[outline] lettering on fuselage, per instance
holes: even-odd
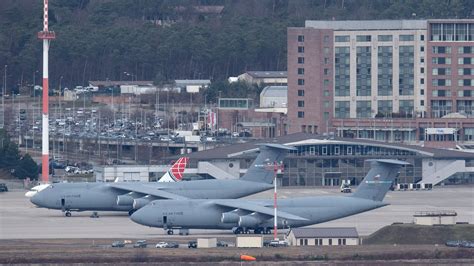
[[[178,215],[182,215],[184,214],[181,210],[181,212],[163,212],[163,214],[161,215],[168,216]]]
[[[71,195],[65,195],[65,198],[79,198],[82,196],[79,194],[75,194]]]

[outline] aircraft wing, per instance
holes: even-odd
[[[257,204],[242,200],[214,200],[213,203],[220,206],[235,209],[239,209],[254,212],[273,217],[274,213],[274,209],[270,208]],[[289,220],[302,221],[307,221],[308,219],[286,212],[282,211],[278,211],[277,216],[281,218]]]
[[[189,198],[185,197],[172,193],[153,187],[146,185],[129,183],[131,184],[115,183],[109,183],[108,185],[111,187],[128,192],[132,192],[153,196],[158,198],[167,199],[173,199],[177,200],[182,199],[187,199]]]

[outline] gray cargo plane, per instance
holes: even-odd
[[[187,229],[232,229],[237,234],[252,231],[258,234],[262,233],[267,234],[271,232],[273,224],[273,201],[267,200],[221,199],[201,200],[180,200],[154,201],[134,213],[131,218],[134,222],[151,227],[163,227],[166,231],[174,228]],[[402,166],[409,163],[397,160],[379,159],[371,161],[371,169],[358,187],[356,192],[350,196],[326,196],[285,199],[278,200],[278,227],[281,228],[305,226],[342,218],[388,205],[382,201]]]
[[[72,211],[128,211],[130,215],[138,209],[157,199],[177,200],[196,199],[238,198],[271,189],[274,172],[268,166],[280,161],[285,157],[289,150],[293,150],[294,148],[278,144],[261,144],[260,152],[248,171],[238,180],[203,180],[182,182],[160,183],[137,183],[133,182],[95,183],[55,183],[37,193],[31,198],[31,202],[40,207],[62,210],[69,217]]]

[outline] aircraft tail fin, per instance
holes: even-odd
[[[294,147],[271,143],[272,144],[260,144],[259,146],[260,152],[257,157],[244,175],[240,178],[241,180],[257,182],[272,184],[274,175],[274,163],[281,163],[287,154],[291,150],[295,150]]]
[[[401,167],[410,163],[402,161],[390,159],[374,159],[367,161],[371,161],[371,168],[366,176],[359,185],[356,191],[352,196],[357,198],[361,198],[366,199],[377,201],[382,201],[392,184],[392,183],[398,175]]]
[[[158,181],[159,182],[178,182],[182,180],[183,174],[189,160],[189,158],[187,157],[180,157],[172,166]]]

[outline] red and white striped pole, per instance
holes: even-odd
[[[278,227],[277,222],[278,218],[277,213],[277,177],[278,173],[282,173],[283,171],[283,163],[274,162],[274,240],[278,240],[277,239],[278,232],[277,234]]]
[[[274,240],[277,240],[277,170],[278,167],[276,163],[275,162],[274,179]]]
[[[49,48],[50,40],[55,39],[55,32],[49,31],[48,26],[48,0],[44,0],[43,31],[38,33],[38,38],[43,40],[43,85],[42,98],[43,102],[42,111],[42,182],[45,183],[49,182],[49,107],[49,87],[48,72]]]

